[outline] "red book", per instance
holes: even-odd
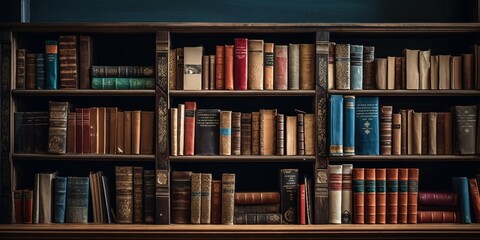
[[[224,68],[225,76],[224,74],[225,86],[225,90],[233,90],[234,88],[234,46],[232,45],[225,45],[225,63]]]
[[[33,215],[33,190],[29,189],[28,189],[24,191],[23,198],[23,223],[32,223]]]
[[[396,168],[388,168],[386,172],[386,188],[387,192],[386,201],[387,206],[386,217],[386,223],[395,224],[397,223],[398,207],[398,169]]]
[[[375,187],[376,181],[376,172],[375,168],[366,168],[365,171],[365,223],[370,224],[375,224],[376,222],[376,185]]]
[[[77,108],[75,109],[76,115],[76,136],[75,134],[76,140],[76,154],[83,153],[83,112],[82,108]]]
[[[354,215],[354,223],[359,224],[363,224],[365,223],[364,218],[364,208],[365,184],[364,180],[365,180],[364,174],[365,174],[364,168],[354,168],[353,171],[353,193],[354,207],[353,211]]]
[[[185,102],[185,121],[184,128],[185,126],[184,137],[184,155],[194,155],[195,143],[195,118],[196,106],[196,102]]]
[[[377,168],[375,169],[376,183],[376,223],[379,224],[385,224],[386,222],[386,169],[384,168]]]
[[[306,224],[306,202],[305,188],[305,184],[300,184],[299,187],[299,218],[301,226]]]
[[[406,168],[399,168],[398,171],[398,219],[397,223],[407,223],[407,218],[408,196],[408,169]]]
[[[22,223],[23,217],[23,192],[25,191],[21,190],[14,190],[14,223],[18,223],[16,224]]]
[[[91,153],[90,142],[90,109],[88,108],[82,108],[82,122],[83,120],[82,127],[82,132],[83,130],[82,137],[82,145],[83,153]]]
[[[280,203],[280,192],[235,192],[235,204],[239,204],[243,205],[248,204],[267,204]]]
[[[407,223],[411,224],[412,223],[417,223],[417,219],[418,199],[418,187],[419,173],[419,169],[417,168],[409,168],[408,171],[408,194]]]
[[[248,63],[248,56],[247,52],[248,46],[248,39],[246,38],[236,38],[234,47],[235,49],[234,72],[235,80],[234,78],[235,90],[246,90],[247,88]]]
[[[274,50],[274,89],[277,90],[288,90],[288,45],[275,45]]]
[[[452,207],[458,206],[458,193],[454,192],[419,192],[418,203],[418,205],[427,206],[454,206]]]
[[[223,90],[224,88],[224,58],[225,54],[224,49],[225,47],[222,45],[217,45],[216,48],[216,58],[215,67],[216,65],[215,72],[216,76],[215,85],[215,89],[218,90]]]
[[[480,223],[480,197],[479,192],[477,179],[475,178],[470,178],[472,179],[468,179],[469,184],[470,194],[474,211],[474,215],[477,223]]]
[[[459,223],[460,217],[460,213],[457,211],[418,211],[418,222],[421,223]]]

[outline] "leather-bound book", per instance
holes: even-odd
[[[463,62],[462,69],[462,89],[469,90],[473,89],[474,87],[474,69],[475,71],[474,65],[475,63],[473,54],[462,54],[462,64]]]
[[[225,66],[225,46],[221,45],[217,45],[216,47],[216,51],[215,66],[216,66],[215,71],[215,77],[216,75],[215,82],[215,89],[218,90],[224,90],[225,88],[224,70]]]
[[[24,190],[14,190],[13,193],[13,201],[14,215],[13,222],[14,224],[18,224],[23,223],[23,196]]]
[[[212,180],[211,199],[211,223],[214,224],[221,224],[221,219],[222,215],[221,210],[222,212],[222,181],[220,180]]]
[[[225,45],[224,48],[225,53],[224,58],[224,89],[227,90],[233,90],[234,88],[234,45]]]
[[[236,204],[235,209],[235,214],[240,213],[238,214],[258,213],[280,213],[280,195],[279,197],[279,201],[278,203],[264,204],[248,204],[240,205]]]
[[[139,79],[146,78],[151,78],[155,77],[154,66],[99,66],[93,65],[95,66],[91,66],[91,73],[92,77],[107,78],[141,78]]]
[[[264,90],[273,90],[274,88],[274,43],[264,43]]]
[[[184,144],[185,142],[184,151],[184,155],[194,155],[195,143],[195,126],[196,120],[195,122],[196,116],[195,118],[196,112],[196,102],[185,102],[185,133]]]
[[[335,48],[335,58],[336,62],[335,71],[335,77],[336,89],[344,89],[342,90],[350,89],[350,44],[337,44]]]
[[[277,204],[281,202],[280,193],[281,192],[236,192],[235,195],[235,204],[240,205],[253,205],[272,204]]]
[[[252,141],[252,114],[250,113],[241,113],[241,155],[251,155],[252,153],[251,149]]]
[[[395,57],[389,56],[387,58],[387,89],[390,90],[394,90],[395,88]]]
[[[328,215],[329,208],[328,203],[329,205],[328,194],[328,169],[318,169],[318,167],[315,171],[315,184],[314,186],[315,190],[314,194],[315,198],[315,224],[323,224],[328,223],[329,216]]]
[[[457,89],[462,89],[462,57],[460,56],[452,56],[450,64],[450,72],[451,76],[450,77],[451,81],[451,85],[450,89],[454,89],[459,90]]]
[[[428,115],[428,154],[431,155],[436,155],[437,153],[437,113],[435,112],[429,112]]]
[[[304,129],[305,121],[305,114],[303,113],[298,113],[297,116],[297,145],[296,143],[297,151],[297,155],[305,155],[305,127]]]
[[[235,187],[235,174],[229,173],[223,173],[222,176],[222,224],[232,225],[233,224],[234,216],[234,209]]]
[[[475,178],[470,178],[469,180],[468,178],[469,188],[469,192],[471,197],[472,207],[474,211],[475,222],[478,223],[480,222],[480,197],[477,179]]]
[[[299,205],[298,209],[299,213],[299,224],[304,225],[306,224],[306,197],[305,184],[299,184]]]
[[[107,108],[107,113],[109,116],[108,118],[109,122],[107,123],[109,127],[108,128],[108,153],[113,154],[117,153],[116,152],[117,146],[117,141],[118,123],[117,118],[118,112],[118,108],[116,107],[109,107],[111,108]],[[132,134],[134,129],[132,127]]]
[[[288,224],[298,224],[298,197],[299,199],[298,190],[298,169],[280,169],[281,204],[281,212],[283,220],[283,223]],[[341,186],[341,180],[340,183]]]
[[[116,179],[115,183],[116,191],[116,223],[133,223],[133,211],[134,207],[133,192],[133,167],[129,166],[115,166],[115,175]]]
[[[402,68],[402,57],[395,57],[395,81],[394,85],[396,86],[393,88],[399,90],[402,89],[402,73],[403,75]]]
[[[45,83],[46,85],[45,78],[45,54],[43,53],[37,53],[36,56],[36,67],[35,65],[36,73],[36,89],[44,89],[46,88]]]
[[[297,155],[297,116],[286,116],[285,133],[285,154],[288,155]]]
[[[273,155],[276,151],[276,123],[275,121],[277,113],[277,109],[261,109],[259,115],[259,155]]]
[[[105,107],[100,107],[96,109],[98,109],[97,116],[97,122],[96,126],[97,128],[96,135],[97,133],[96,141],[98,142],[95,144],[99,146],[95,147],[98,149],[98,154],[106,154],[106,124],[107,126],[106,119],[106,112],[107,112]],[[126,128],[124,132],[125,134],[125,144],[127,144],[126,133],[127,135],[127,130]],[[132,124],[130,122],[131,113],[128,118],[128,124]],[[128,125],[128,133],[132,132],[131,131],[130,126],[132,125]],[[127,117],[125,113],[125,124],[127,124]],[[128,155],[130,153],[131,149],[126,149],[125,151],[129,150],[128,151]],[[94,122],[93,126],[95,126]],[[127,152],[124,153],[127,154]],[[92,122],[91,125],[92,126]]]
[[[328,168],[329,173],[328,186],[328,196],[329,202],[328,207],[329,205],[328,213],[329,223],[334,223],[339,224],[341,223],[342,215],[341,206],[342,208],[342,165],[329,165]]]
[[[398,223],[407,223],[408,201],[408,168],[399,168],[398,171]]]
[[[419,155],[422,153],[422,117],[423,113],[419,113],[415,112],[413,114],[413,124],[412,131],[413,135],[412,139],[413,143],[412,154]]]
[[[220,139],[219,154],[222,155],[231,155],[232,143],[232,112],[230,111],[220,111]],[[196,122],[200,121],[199,117]],[[209,139],[204,139],[207,140],[211,140]],[[206,121],[205,124],[207,123]]]
[[[430,50],[426,50],[424,51],[419,51],[419,82],[420,84],[419,89],[430,89],[430,66],[431,52]]]
[[[406,89],[408,90],[412,90],[419,89],[420,84],[419,81],[419,50],[404,49],[404,54],[406,61]]]
[[[177,156],[178,154],[178,108],[171,108],[170,111],[170,142],[170,155],[173,156]]]
[[[365,223],[368,224],[375,224],[376,222],[376,169],[374,168],[365,168],[365,202]]]
[[[59,88],[58,87],[58,41],[48,40],[46,40],[45,45],[45,62],[46,84],[46,89],[54,90]]]
[[[136,167],[133,167],[133,223],[143,223],[144,221],[144,192],[143,171],[143,167],[138,166],[134,166]]]
[[[437,88],[441,90],[450,89],[451,87],[451,62],[451,55],[439,55],[439,88]]]
[[[453,153],[453,143],[454,139],[453,130],[454,126],[452,121],[453,121],[452,117],[452,112],[446,112],[444,113],[445,135],[445,155],[452,155]]]
[[[16,75],[15,88],[18,89],[25,89],[26,71],[26,58],[27,50],[25,49],[17,49],[16,52]]]
[[[220,109],[198,109],[196,113],[195,132],[195,155],[219,155],[220,139]],[[230,150],[231,146],[226,146],[224,150]],[[229,132],[226,129],[225,132]]]
[[[29,189],[25,189],[23,195],[23,223],[32,223],[33,197],[33,190]]]
[[[36,54],[34,53],[27,53],[26,56],[26,74],[25,85],[25,89],[36,89]]]
[[[351,45],[350,60],[351,60],[350,71],[350,76],[351,82],[350,89],[359,90],[363,89],[363,45]]]
[[[144,169],[144,222],[150,224],[155,222],[155,174],[154,170],[150,170]]]
[[[93,108],[89,108],[90,116],[90,153],[97,154],[99,154],[99,134],[100,136],[99,129],[99,108],[97,107],[91,107]],[[123,128],[122,130],[121,141],[117,139],[117,141],[120,141],[122,145],[121,148],[121,152],[119,148],[117,152],[118,153],[123,153],[124,151],[124,141]],[[118,115],[117,118],[118,120],[121,116],[122,123],[121,121],[121,127],[125,126],[124,125],[124,116],[122,112],[122,116]],[[120,133],[120,129],[118,129],[117,137],[118,137]]]
[[[375,89],[375,66],[374,59],[375,47],[373,46],[364,46],[363,51],[363,89]]]
[[[401,155],[406,155],[408,151],[408,114],[407,110],[402,109],[401,111],[400,109],[401,119]]]
[[[400,112],[399,114],[392,114],[392,155],[400,155],[401,153],[401,140],[402,142],[401,135],[402,130],[401,126],[402,126],[401,122],[402,121]]]
[[[184,81],[183,88],[185,90],[202,90],[202,63],[203,49],[202,45],[197,47],[184,47],[184,69],[183,78],[184,76],[183,83]]]
[[[53,180],[58,174],[58,172],[46,172],[44,173],[39,173],[35,175],[35,179],[34,200],[35,201],[33,211],[33,223],[52,223],[52,205],[53,207],[52,200],[53,202],[52,196],[54,196]]]
[[[384,168],[376,168],[375,170],[376,184],[375,182],[376,188],[376,223],[379,224],[385,224],[386,222],[386,189],[386,169]]]
[[[386,171],[386,193],[387,191],[386,200],[386,223],[392,224],[396,224],[397,223],[398,211],[398,168],[387,168]]]
[[[248,90],[263,90],[264,80],[264,68],[263,64],[264,60],[264,40],[248,40]]]
[[[201,176],[201,210],[200,223],[205,224],[210,224],[211,220],[211,207],[212,203],[211,199],[212,187],[212,174],[208,173],[202,173]]]
[[[430,89],[434,90],[439,89],[439,56],[437,55],[430,57]]]
[[[256,224],[254,225],[263,224],[268,224],[272,225],[277,224],[282,224],[282,217],[280,213],[236,213],[234,217],[234,224]]]
[[[190,223],[191,211],[191,180],[192,172],[188,171],[172,171],[171,174],[171,222],[175,224],[183,224]]]
[[[234,84],[235,90],[247,90],[248,68],[248,38],[235,38],[235,43],[234,47],[235,51],[234,62]],[[233,224],[233,218],[232,221]]]
[[[209,66],[209,90],[215,90],[216,88],[216,55],[209,55],[209,61],[210,59]]]
[[[418,195],[418,205],[421,206],[438,206],[447,207],[445,206],[457,207],[459,202],[459,197],[458,193],[454,192],[419,192]]]
[[[177,75],[177,68],[176,70],[177,64],[177,53],[175,49],[170,49],[172,50],[169,50],[168,69],[169,70],[168,75],[169,90],[176,90],[177,88],[177,82],[176,77],[177,79],[176,73]]]
[[[132,154],[132,111],[125,111],[124,114],[124,143],[125,145],[124,154]]]
[[[208,55],[203,55],[202,58],[202,90],[208,90],[209,88],[209,65],[210,59]]]
[[[81,109],[82,113],[82,152],[85,153],[91,153],[91,148],[90,143],[91,145],[90,134],[90,121],[91,123],[90,116],[90,109],[88,108],[83,108]]]
[[[314,90],[315,82],[314,84],[315,68],[315,44],[299,44],[299,53],[300,51],[299,66],[300,80],[299,85],[301,90]]]
[[[445,127],[446,129],[445,122],[445,113],[443,112],[437,112],[437,127],[436,125],[437,132],[437,136],[436,140],[437,144],[437,154],[440,155],[445,155],[445,142],[446,144],[445,137]]]
[[[354,216],[353,223],[360,224],[364,224],[365,222],[365,209],[364,205],[365,201],[364,199],[365,195],[365,180],[364,176],[365,172],[364,168],[354,168],[353,171],[353,212]]]
[[[66,153],[71,154],[77,153],[76,152],[76,144],[75,146],[76,140],[76,112],[69,112],[67,116],[67,146]]]
[[[70,177],[70,175],[67,179],[66,196],[66,202],[65,223],[88,223],[88,211],[89,189],[89,177]],[[119,219],[119,215],[117,215],[117,220]]]
[[[91,86],[90,81],[91,73],[90,75],[91,68],[93,61],[93,45],[92,40],[90,36],[80,36],[79,39],[79,88],[82,89],[90,89]]]
[[[387,58],[376,58],[375,61],[375,67],[376,71],[375,80],[375,88],[380,90],[384,90],[387,89]]]
[[[452,177],[452,182],[453,190],[459,195],[459,199],[460,215],[460,222],[463,223],[471,223],[471,214],[470,203],[469,192],[468,179],[465,177]]]
[[[231,119],[231,155],[241,155],[241,115],[243,115],[239,112],[232,112]]]
[[[344,96],[343,123],[343,155],[355,155],[355,96],[350,95],[348,96]]]
[[[379,146],[379,101],[378,97],[357,97],[355,104],[355,148],[355,153],[361,155],[379,155],[380,151]]]
[[[81,154],[79,153],[83,153],[83,110],[82,108],[77,108],[75,109],[76,117],[76,135],[75,133],[76,139],[76,145],[75,143],[76,148],[75,152]]]
[[[49,115],[50,113],[49,122],[48,147],[48,152],[56,154],[65,154],[67,145],[67,115],[69,111],[69,102],[55,102],[49,101]]]
[[[190,222],[194,224],[200,224],[201,222],[201,210],[202,206],[201,195],[202,177],[202,173],[192,173],[191,178],[191,209]]]
[[[277,114],[276,119],[276,155],[285,155],[285,143],[286,145],[285,138],[285,118],[284,114]]]
[[[342,167],[342,185],[341,208],[341,223],[344,224],[353,223],[352,198],[352,177],[353,165],[351,164],[343,164]]]
[[[78,88],[78,75],[77,44],[77,36],[73,35],[67,36],[59,36],[59,50],[58,48],[59,55],[59,66],[60,88],[63,89],[74,89]]]
[[[288,59],[288,45],[275,45],[274,48],[274,89],[277,90],[287,90],[288,88],[288,64],[289,66]]]
[[[406,74],[407,76],[406,69],[406,57],[404,56],[401,57],[402,71],[401,88],[402,89],[406,89]]]
[[[142,111],[141,114],[140,140],[140,154],[153,154],[154,132],[154,112],[150,111]]]
[[[178,104],[178,108],[177,125],[177,144],[178,142],[177,148],[177,152],[180,156],[184,155],[185,139],[185,104]]]
[[[428,113],[422,113],[422,127],[421,140],[422,144],[421,153],[423,155],[427,155],[428,153],[428,137],[429,139],[428,130]]]
[[[392,117],[393,107],[391,106],[381,106],[380,113],[380,154],[383,155],[391,155],[392,153]]]
[[[260,153],[260,116],[259,112],[252,112],[252,147],[251,145],[252,151],[252,155],[259,155]]]
[[[184,88],[184,49],[182,48],[177,48],[176,51],[176,58],[177,56],[176,63],[176,89],[181,90],[185,89]]]
[[[132,112],[132,128],[131,132],[132,142],[131,140],[132,146],[132,154],[140,154],[140,150],[141,130],[141,111],[137,110],[133,111]]]
[[[315,128],[315,116],[314,114],[310,114],[306,113],[304,117],[304,125],[305,131],[304,129],[305,135],[305,155],[310,155],[310,156],[315,154],[315,137],[316,133]]]
[[[414,136],[414,113],[413,109],[408,109],[407,112],[407,154],[409,155],[413,154],[413,150],[414,146],[413,144]]]
[[[417,219],[418,199],[418,189],[419,173],[419,169],[417,168],[409,168],[408,171],[408,195],[407,216],[407,223],[411,224],[413,223],[417,223]]]
[[[329,42],[328,45],[328,73],[327,86],[329,90],[331,89],[335,89],[335,84],[336,86],[335,79],[335,49],[336,43],[334,42]],[[365,58],[365,53],[364,56]]]
[[[344,100],[342,95],[330,95],[330,108],[329,131],[330,141],[329,152],[331,156],[343,156],[343,124],[341,120],[343,117],[343,100]]]
[[[476,142],[477,120],[477,105],[470,105],[468,106],[455,106],[455,140],[455,154],[475,154],[476,146]],[[451,125],[445,125],[445,128],[451,127]]]
[[[479,154],[480,154],[480,119],[477,119],[477,128],[476,126],[477,130],[476,143],[476,153]],[[478,112],[477,113],[477,117],[480,116],[480,104],[478,104],[477,107]]]
[[[460,213],[457,211],[444,211],[440,210],[442,211],[418,211],[418,223],[459,223],[460,221]]]
[[[294,44],[290,43],[288,46],[288,89],[291,90],[296,90],[300,89],[300,53],[299,44]]]

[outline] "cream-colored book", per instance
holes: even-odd
[[[286,116],[286,155],[297,155],[297,116]]]
[[[185,128],[185,104],[179,104],[178,106],[177,129],[178,127],[177,131],[178,147],[177,152],[180,156],[184,155],[184,146],[185,138],[184,140],[185,134],[184,136],[185,131],[184,126]]]
[[[430,67],[431,53],[430,49],[425,51],[420,51],[419,54],[419,67],[420,85],[419,89],[430,89]]]
[[[448,89],[450,89],[451,83],[450,63],[451,59],[451,55],[439,55],[439,89],[443,90]]]
[[[178,154],[178,109],[176,108],[171,108],[170,111],[170,140],[171,138],[170,147],[170,155],[173,156],[177,156]]]
[[[314,155],[315,153],[315,115],[313,114],[305,114],[304,119],[304,124],[305,132],[304,130],[305,138],[305,155]]]
[[[203,49],[202,45],[197,47],[184,47],[184,71],[183,90],[202,90],[202,63]]]
[[[419,89],[419,50],[404,49],[404,53],[406,60],[406,89],[408,90],[412,90]]]
[[[438,88],[439,80],[439,56],[437,55],[430,57],[430,89],[435,90],[439,89]]]
[[[450,69],[451,77],[450,76],[451,82],[451,89],[455,89],[457,90],[462,89],[462,56],[452,56],[451,61],[451,65]]]
[[[387,57],[387,89],[390,90],[394,90],[395,88],[395,58],[394,56],[391,56]]]

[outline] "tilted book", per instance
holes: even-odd
[[[379,97],[357,97],[355,104],[355,150],[356,154],[361,155],[379,155]]]

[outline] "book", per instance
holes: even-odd
[[[428,115],[428,140],[429,138],[428,145],[428,154],[431,155],[436,155],[437,153],[437,140],[436,142],[437,136],[437,113],[435,112],[429,112]]]
[[[469,179],[468,179],[470,198],[471,196],[472,207],[474,211],[475,222],[478,223],[480,222],[480,199],[479,188],[478,183],[476,178],[471,178]]]
[[[144,223],[144,184],[143,167],[139,166],[135,166],[134,168],[133,166],[133,223]]]
[[[58,41],[48,40],[45,43],[45,73],[46,85],[46,89],[50,89],[53,90],[58,89]]]
[[[329,151],[331,156],[343,156],[343,124],[341,120],[343,119],[343,102],[344,100],[342,95],[331,95],[329,100],[330,102],[330,113],[329,126],[328,131],[329,129],[330,144]]]
[[[290,43],[288,46],[288,89],[291,90],[296,90],[300,89],[300,48],[299,50],[300,45],[298,44],[294,44]]]
[[[23,196],[24,190],[14,190],[13,193],[13,201],[14,215],[13,222],[14,224],[18,224],[23,223]]]
[[[428,141],[429,137],[428,128],[428,113],[422,113],[422,117],[421,115],[422,121],[422,125],[421,140],[422,144],[421,145],[421,154],[423,155],[427,155],[428,153],[428,145],[429,145]]]
[[[257,40],[249,39],[248,42],[248,68],[247,66],[248,72],[248,79],[247,77],[248,85],[248,90],[263,90],[264,81],[264,77],[263,75],[264,71],[264,67],[263,63],[264,59],[264,40]]]
[[[417,219],[418,199],[418,189],[419,173],[419,169],[417,168],[409,168],[408,171],[408,195],[407,216],[407,223],[411,224],[413,223],[417,223]]]
[[[329,219],[329,223],[336,223],[338,224],[342,222],[342,169],[342,165],[328,165],[329,176],[328,183],[328,187],[329,195],[328,193],[329,205],[329,209],[328,213]]]
[[[177,53],[175,49],[171,49],[170,51],[169,49],[168,68],[168,77],[169,89],[173,90],[177,89],[177,78],[176,73],[177,75],[177,68],[176,70],[177,64]]]
[[[181,90],[185,89],[184,88],[184,49],[182,48],[176,48],[176,72],[176,89]]]
[[[154,66],[104,66],[93,65],[91,68],[91,77],[108,78],[155,78],[155,71]]]
[[[392,155],[400,155],[401,153],[401,141],[402,143],[401,136],[402,129],[401,126],[402,126],[401,121],[401,114],[392,114],[392,147],[391,151]]]
[[[462,56],[453,56],[451,57],[450,66],[450,74],[451,84],[450,89],[462,89]]]
[[[72,177],[70,175],[67,179],[66,202],[65,223],[88,223],[88,210],[89,188],[89,177]]]
[[[423,191],[419,191],[418,196],[418,205],[421,206],[440,206],[444,207],[449,206],[454,207],[458,206],[459,201],[459,197],[458,193],[454,192],[441,192]]]
[[[350,95],[343,97],[344,104],[343,113],[344,118],[343,119],[343,155],[347,156],[350,155],[355,155],[355,96]]]
[[[234,86],[235,90],[246,90],[248,85],[247,78],[248,80],[248,51],[249,47],[247,38],[235,38],[234,50],[235,54],[234,59]],[[233,224],[233,219],[231,221]],[[233,218],[233,214],[232,217]]]
[[[36,54],[32,53],[27,53],[26,56],[26,70],[25,85],[25,89],[36,89],[36,79],[37,81],[36,74]]]
[[[438,55],[432,56],[434,55],[431,55],[430,60],[430,89],[435,90],[435,89],[439,89],[439,57]]]
[[[317,168],[315,171],[315,184],[314,186],[315,190],[314,194],[315,198],[315,216],[314,220],[315,224],[323,224],[328,223],[329,218],[328,214],[329,210],[329,202],[328,193],[329,195],[328,186],[328,169],[324,169]]]
[[[462,54],[462,82],[462,89],[470,90],[474,88],[474,69],[475,71],[474,64],[474,58],[473,54]]]
[[[54,192],[53,213],[53,222],[58,223],[64,223],[65,221],[66,202],[67,182],[67,178],[65,177],[61,177],[57,176],[53,181],[54,181]]]
[[[243,214],[248,213],[280,213],[280,202],[277,202],[279,203],[263,204],[243,204],[245,205],[237,204],[235,206],[235,214],[239,213]],[[280,201],[280,197],[279,196],[279,201]]]
[[[83,153],[83,132],[84,134],[83,127],[83,122],[84,124],[83,117],[83,108],[76,108],[75,111],[76,115],[75,120],[76,118],[75,135],[76,139],[75,140],[75,152],[78,153]],[[68,113],[67,115],[67,122],[68,120]]]
[[[413,89],[411,90],[419,89],[420,85],[419,74],[419,50],[406,49],[404,50],[404,54],[406,61],[406,89],[409,90]]]
[[[379,114],[379,110],[378,97],[357,97],[355,101],[355,153],[359,155],[379,155],[379,120],[378,118]]]
[[[394,89],[402,89],[402,77],[404,74],[402,70],[402,57],[395,57],[395,74],[394,79],[395,77]]]
[[[231,117],[231,155],[240,155],[241,153],[241,118],[242,114],[239,112],[232,112]]]
[[[375,72],[375,67],[374,63],[375,55],[375,47],[373,46],[364,46],[363,51],[363,85],[363,89],[374,89],[375,84],[374,86],[375,80],[374,82]]]
[[[234,88],[234,45],[225,45],[224,48],[225,52],[224,61],[224,89],[227,90],[233,90]]]
[[[273,155],[276,150],[275,142],[276,136],[275,138],[276,132],[275,125],[276,125],[275,121],[277,113],[276,109],[260,109],[259,116],[259,155]]]
[[[470,105],[468,106],[454,106],[455,112],[455,154],[475,154],[476,146],[476,137],[478,129],[476,129],[477,125],[477,105]],[[445,127],[446,129],[452,126],[446,124]]]
[[[424,51],[419,51],[419,89],[430,89],[430,66],[431,54],[431,50],[426,50]]]
[[[451,55],[439,55],[439,82],[438,89],[442,90],[449,89],[450,89],[451,85],[451,76],[450,69]]]
[[[220,125],[219,154],[222,155],[231,155],[232,143],[232,112],[230,111],[220,111]]]
[[[376,72],[375,79],[375,88],[380,90],[384,90],[387,89],[387,62],[387,58],[376,58],[375,61]]]
[[[96,180],[96,173],[92,171],[90,171],[89,175],[89,179],[90,185],[89,183],[90,189],[91,203],[91,207],[93,214],[93,223],[104,223],[99,219],[101,218],[101,214],[99,196],[99,186],[97,181]]]
[[[297,155],[297,116],[286,116],[285,133],[285,155]]]
[[[386,171],[386,223],[392,224],[396,224],[398,220],[398,168],[387,168]]]
[[[363,45],[351,45],[350,59],[351,63],[350,68],[350,76],[351,82],[350,89],[359,90],[363,89]]]
[[[35,61],[36,67],[35,65],[36,73],[36,89],[46,89],[45,74],[45,54],[41,53],[37,53],[36,56],[36,63]]]
[[[299,214],[299,224],[304,225],[306,224],[306,197],[305,184],[299,184],[299,204],[298,208]]]
[[[109,77],[111,78],[92,77],[91,84],[91,89],[102,90],[126,90],[131,89],[129,90],[144,89],[155,89],[155,78],[115,78]]]
[[[201,222],[201,214],[202,204],[201,197],[202,177],[202,173],[192,173],[191,178],[191,208],[190,223],[195,224],[200,224]]]
[[[386,197],[387,193],[386,192],[386,169],[384,168],[376,168],[375,171],[375,176],[376,198],[375,202],[376,206],[376,223],[379,224],[385,224],[386,222],[386,211],[387,213]]]
[[[82,35],[79,38],[79,59],[78,63],[79,83],[79,89],[90,89],[91,85],[90,81],[91,73],[91,69],[93,62],[93,42],[91,37]]]
[[[400,110],[401,118],[401,155],[406,155],[408,152],[408,112],[406,109],[402,109]]]
[[[235,174],[229,173],[223,173],[222,176],[222,205],[221,203],[222,209],[222,224],[225,224],[230,225],[234,223],[234,207],[235,185]]]
[[[202,173],[201,176],[201,200],[200,223],[205,224],[209,224],[211,221],[211,207],[212,203],[211,199],[212,187],[212,174],[208,173]]]
[[[150,223],[150,224],[155,222],[155,174],[154,170],[150,170],[144,169],[144,175],[143,173],[144,179],[144,222],[146,223]]]
[[[392,117],[393,107],[391,106],[381,106],[380,111],[380,151],[381,155],[391,155],[392,153]]]
[[[418,223],[458,223],[460,219],[460,213],[457,211],[418,211]]]
[[[354,213],[353,219],[353,223],[360,224],[364,224],[365,222],[365,198],[364,200],[365,194],[365,169],[363,168],[353,168],[353,215]]]
[[[350,44],[336,44],[335,51],[335,59],[336,63],[335,68],[335,74],[336,78],[335,81],[336,85],[336,89],[350,89]]]
[[[236,192],[235,195],[235,204],[238,205],[258,205],[277,204],[281,202],[280,192]]]
[[[140,132],[140,154],[153,154],[154,152],[153,144],[154,142],[154,112],[150,111],[141,111]]]
[[[202,73],[202,64],[203,46],[197,47],[184,47],[184,57],[183,90],[202,90],[202,79],[201,81]]]
[[[77,42],[77,35],[63,35],[59,37],[58,45],[59,61],[59,71],[60,89],[78,89],[78,75]]]
[[[252,146],[252,114],[250,113],[242,113],[241,116],[241,155],[251,155],[252,153],[251,144]]]
[[[437,112],[437,123],[436,127],[437,131],[437,136],[436,140],[437,148],[437,154],[440,155],[444,155],[445,153],[445,128],[446,130],[445,123],[445,113],[443,112]]]
[[[56,154],[66,154],[67,130],[67,117],[69,109],[69,102],[55,102],[49,101],[49,123],[48,146],[48,152]]]
[[[219,137],[220,129],[220,109],[199,109],[196,111],[195,132],[195,155],[219,155],[220,135]],[[230,146],[227,148],[230,149]],[[185,134],[187,135],[187,131]]]
[[[315,74],[315,44],[299,44],[299,53],[300,51],[299,60],[299,85],[301,90],[314,90],[315,82],[314,78]]]
[[[177,125],[177,152],[180,156],[184,155],[185,141],[185,104],[178,104],[178,108]]]
[[[194,155],[195,143],[195,139],[196,111],[196,102],[185,102],[185,117],[184,124],[185,122],[184,129],[184,137],[184,155]]]
[[[132,111],[125,111],[124,114],[124,154],[132,154]],[[101,146],[105,145],[104,139],[100,145]],[[100,107],[100,112],[102,115],[102,110],[106,110],[101,108]],[[99,139],[104,138],[103,136]]]
[[[310,156],[315,154],[315,116],[314,114],[310,114],[306,113],[304,117],[304,123],[305,143],[305,155],[310,155]]]
[[[31,225],[33,218],[32,220],[33,210],[33,190],[29,189],[25,189],[23,193],[23,223],[30,223]]]
[[[191,215],[191,180],[192,172],[188,171],[172,171],[171,174],[171,222],[175,224],[183,224],[190,223]]]
[[[452,177],[452,182],[453,190],[459,195],[460,211],[460,222],[463,223],[471,223],[470,203],[469,192],[468,179],[465,177]]]
[[[98,154],[99,154],[100,131],[99,127],[100,123],[99,124],[100,116],[100,108],[96,107],[93,107],[89,109],[90,113],[90,134],[89,132],[90,138],[90,147],[91,153]],[[124,129],[119,129],[120,127],[124,128],[124,116],[123,112],[118,112],[118,114],[117,118],[119,122],[118,125],[119,126],[117,136],[118,137],[117,142],[119,143],[119,147],[117,153],[124,153]]]
[[[352,191],[353,165],[351,164],[343,164],[342,167],[342,184],[341,207],[341,222],[342,224],[353,223],[353,222]]]
[[[217,45],[216,47],[215,66],[215,89],[218,90],[223,90],[225,87],[225,81],[224,77],[225,77],[224,71],[225,67],[225,46],[221,45]]]
[[[297,113],[297,142],[296,147],[297,145],[297,155],[305,155],[305,126],[304,128],[305,122],[305,114],[303,113]]]
[[[390,90],[394,90],[395,88],[395,57],[389,56],[387,58],[387,89]]]
[[[178,152],[178,126],[178,108],[171,108],[170,111],[170,154],[171,156],[175,156],[179,155]]]
[[[298,169],[280,169],[280,185],[281,189],[280,193],[281,197],[281,211],[282,219],[283,223],[288,224],[298,224],[298,201],[299,196],[298,191]]]
[[[453,150],[454,146],[453,142],[454,142],[453,138],[455,137],[453,133],[453,116],[452,112],[445,112],[444,115],[445,121],[444,119],[445,129],[445,153],[446,155],[450,155],[453,154]],[[473,139],[475,138],[474,136]]]
[[[412,135],[412,145],[413,143],[412,150],[412,154],[419,155],[423,154],[422,153],[422,118],[423,114],[421,113],[414,112],[413,114],[413,118]]]
[[[234,217],[234,224],[281,224],[282,222],[282,218],[280,213],[236,213]]]
[[[263,87],[264,85],[264,90],[273,90],[274,88],[274,43],[264,43],[264,80]]]
[[[131,153],[134,154],[140,154],[141,134],[141,126],[142,122],[141,121],[142,111],[138,110],[133,110],[132,113],[131,120],[132,118],[131,125],[131,142],[132,148]],[[112,127],[112,124],[110,124],[110,127]]]
[[[274,89],[277,90],[287,90],[288,88],[288,64],[289,66],[288,59],[288,45],[275,45],[274,48]]]
[[[258,112],[252,112],[252,146],[251,144],[252,151],[252,155],[259,155],[260,153],[260,113]]]
[[[76,112],[69,112],[67,115],[67,146],[66,153],[71,154],[77,153],[76,152]]]
[[[17,49],[16,52],[16,73],[15,88],[18,89],[25,89],[26,71],[26,58],[27,50],[25,49]]]
[[[116,206],[116,223],[133,223],[133,209],[134,205],[133,194],[133,167],[129,166],[115,166],[115,174],[116,182],[115,180]]]
[[[364,211],[365,211],[364,215],[366,224],[375,224],[376,222],[376,172],[375,168],[365,168],[364,172],[365,184],[365,196],[364,203],[365,207]]]
[[[334,42],[328,42],[328,73],[327,71],[328,76],[327,83],[327,87],[330,91],[330,89],[335,89],[336,84],[335,81],[336,77],[335,76],[335,64],[336,66],[335,59],[335,49],[336,43]],[[364,56],[365,58],[365,53]]]
[[[222,181],[220,180],[212,180],[211,191],[211,223],[214,224],[221,224],[222,220],[222,205],[221,207],[222,201]],[[237,207],[235,207],[235,210],[237,210]]]

